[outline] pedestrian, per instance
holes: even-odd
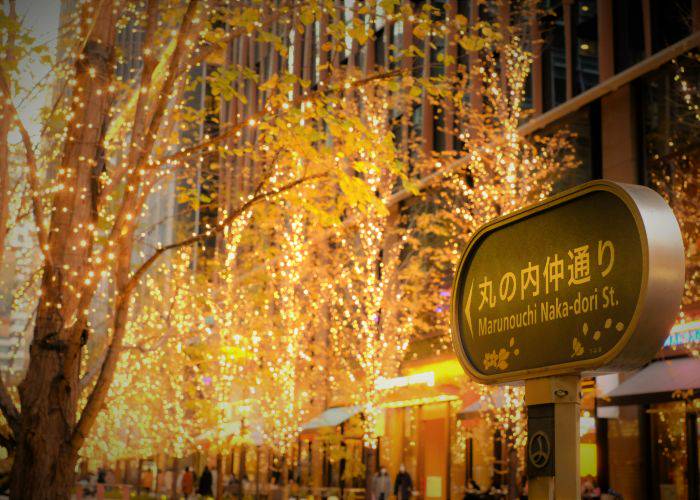
[[[105,484],[106,482],[106,472],[104,468],[100,467],[98,470],[97,481],[98,484]]]
[[[389,476],[385,467],[381,467],[380,472],[376,473],[372,481],[372,490],[373,500],[389,500],[389,496],[391,495],[391,481]]]
[[[185,498],[189,498],[189,496],[193,493],[194,489],[194,474],[190,469],[188,465],[185,470],[181,479],[181,490],[185,497]]]
[[[239,482],[234,474],[232,474],[229,479],[226,486],[227,493],[231,495],[238,495],[240,490],[242,486],[241,482]]]
[[[394,487],[394,494],[398,500],[408,500],[411,496],[413,488],[412,479],[410,475],[406,470],[404,464],[401,464],[400,467],[399,472],[396,477]]]
[[[153,473],[150,467],[142,473],[141,482],[141,487],[147,491],[150,492],[153,487]]]
[[[208,467],[209,466],[205,466],[199,481],[198,493],[206,497],[209,496],[213,496],[213,489],[212,491],[213,479],[212,474]]]

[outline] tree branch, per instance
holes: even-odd
[[[18,435],[19,429],[19,423],[20,415],[12,399],[4,379],[0,376],[0,408],[11,430],[15,436]]]
[[[127,186],[137,188],[142,177],[142,173],[157,138],[158,132],[169,101],[174,84],[180,74],[178,70],[184,53],[186,42],[192,31],[196,10],[200,0],[190,0],[184,14],[177,34],[175,47],[170,57],[166,73],[166,78],[162,86],[156,95],[157,99],[147,127],[136,121],[143,114],[144,108],[137,108],[131,133],[145,130],[143,137],[131,137],[131,146],[128,158],[129,167],[132,171],[127,180]],[[130,202],[137,194],[138,189],[126,190],[127,198],[120,208],[111,231],[110,240],[120,233],[126,221],[126,215],[132,207]],[[144,66],[147,72],[143,75],[145,79],[140,86],[150,86],[152,74],[155,67],[155,58],[146,54],[144,49]],[[138,103],[144,103],[148,97],[148,93],[139,92]],[[153,8],[153,16],[157,7],[157,1],[149,2],[149,17]],[[154,37],[152,32],[148,38]],[[152,49],[144,44],[144,48]]]
[[[213,137],[160,159],[160,163],[184,159],[195,153],[199,152],[206,149],[210,149],[217,144],[241,131],[244,127],[248,126],[251,120],[258,123],[270,115],[270,111],[264,109],[256,113],[247,116],[246,120],[226,128]],[[390,71],[377,73],[361,79],[356,80],[351,84],[351,88],[358,88],[375,81],[386,79],[401,75],[405,72],[401,70],[394,70]],[[297,107],[304,101],[323,96],[342,89],[333,87],[329,87],[322,89],[318,89],[312,92],[294,99],[290,105],[290,109]]]
[[[10,116],[14,116],[16,124],[21,136],[28,168],[28,182],[31,190],[30,197],[32,201],[34,217],[37,230],[37,237],[41,251],[48,264],[51,262],[48,250],[48,236],[44,221],[43,209],[39,195],[39,183],[37,173],[37,163],[31,139],[28,132],[20,118],[16,108],[12,102],[12,99],[8,75],[0,64],[0,90],[5,98],[5,104]]]
[[[200,0],[190,0],[182,20],[176,39],[176,45],[169,61],[166,80],[161,89],[156,104],[156,108],[150,118],[150,124],[147,129],[144,143],[137,148],[130,148],[138,152],[134,164],[130,165],[132,171],[126,182],[128,189],[126,190],[107,238],[109,246],[117,242],[119,248],[127,244],[132,245],[127,240],[132,237],[137,217],[129,218],[131,211],[139,205],[138,201],[140,182],[142,178],[142,171],[146,166],[160,126],[160,121],[163,117],[167,103],[169,102],[173,84],[177,78],[179,66],[186,42],[192,31],[196,10]],[[83,310],[88,307],[100,280],[94,280],[86,288],[80,299],[78,310]],[[99,276],[107,265],[107,260],[103,260],[99,263],[94,260],[90,265],[89,271]],[[155,9],[156,3],[149,4],[149,9]],[[98,198],[98,207],[102,200]],[[135,216],[140,212],[133,212]]]
[[[257,192],[248,200],[231,213],[228,217],[219,222],[219,225],[205,232],[165,246],[158,249],[145,261],[141,265],[132,275],[128,287],[129,291],[133,290],[143,276],[158,258],[165,252],[193,244],[203,240],[212,235],[221,232],[227,226],[260,201],[276,197],[299,186],[307,182],[325,177],[327,174],[317,174],[319,175],[306,176],[291,182],[276,190],[263,192]]]
[[[225,219],[212,229],[178,242],[166,246],[159,249],[140,266],[131,276],[129,280],[118,294],[115,301],[115,324],[111,343],[108,347],[100,368],[98,378],[93,389],[88,398],[71,438],[71,445],[74,450],[79,450],[104,402],[116,368],[116,364],[121,350],[125,331],[131,294],[141,278],[150,268],[165,252],[198,242],[208,237],[212,234],[220,232],[253,206],[261,201],[278,196],[295,188],[304,183],[324,177],[326,173],[299,178],[281,187],[263,192],[262,189],[265,181],[261,181],[254,195],[242,204]]]

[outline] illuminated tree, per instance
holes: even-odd
[[[333,321],[331,332],[336,359],[343,363],[346,369],[351,397],[363,410],[365,446],[376,448],[376,425],[381,408],[379,378],[395,376],[412,337],[414,320],[419,313],[415,294],[423,274],[414,267],[415,262],[407,257],[405,242],[410,232],[401,213],[391,214],[384,203],[403,179],[408,180],[408,164],[404,159],[391,131],[392,121],[390,115],[394,100],[382,86],[377,85],[357,92],[353,100],[346,100],[346,113],[359,116],[354,128],[357,134],[367,140],[367,146],[353,156],[344,156],[342,161],[354,164],[354,169],[361,172],[359,178],[369,186],[373,197],[366,211],[351,211],[346,223],[338,229],[335,244],[338,250],[338,256],[332,265],[337,266],[338,272],[333,288]]]
[[[181,251],[171,263],[159,266],[158,273],[170,273],[178,287],[171,286],[171,282],[163,282],[150,275],[146,278],[144,290],[128,324],[124,340],[124,351],[117,366],[115,379],[110,388],[105,402],[106,410],[100,413],[88,439],[81,451],[81,456],[107,462],[136,457],[145,458],[162,453],[177,457],[183,456],[195,448],[194,438],[203,431],[199,422],[204,418],[197,411],[195,404],[200,398],[202,377],[196,371],[201,359],[199,343],[205,343],[209,340],[206,334],[208,329],[206,295],[201,294],[202,285],[197,280],[190,267],[191,260],[188,251]]]
[[[513,11],[514,18],[522,17],[520,21],[488,38],[486,45],[474,48],[479,53],[478,63],[468,69],[462,66],[452,75],[447,74],[436,81],[433,94],[434,103],[444,114],[451,113],[454,129],[444,128],[447,134],[452,133],[458,148],[434,159],[441,164],[451,162],[452,168],[442,168],[443,176],[417,209],[416,229],[411,239],[432,271],[432,293],[425,299],[432,302],[433,312],[425,319],[443,334],[445,349],[449,349],[449,310],[446,297],[457,261],[472,234],[487,221],[545,198],[567,183],[567,178],[579,164],[573,145],[573,134],[564,128],[548,136],[536,135],[525,137],[517,130],[529,113],[525,109],[525,85],[532,63],[532,55],[523,45],[526,27],[537,11],[534,5],[525,2],[522,11]],[[521,448],[526,439],[524,393],[521,388],[496,388],[472,384],[481,401],[480,418],[505,441],[507,452]],[[509,472],[513,477],[520,464],[509,455],[508,464]],[[487,25],[471,29],[489,29]],[[479,89],[474,98],[474,89]]]
[[[663,196],[672,208],[680,225],[686,256],[686,275],[683,305],[684,310],[697,303],[700,298],[700,210],[697,200],[700,190],[700,170],[698,166],[698,156],[693,150],[693,141],[700,125],[700,105],[697,82],[693,77],[700,69],[698,53],[691,53],[672,61],[673,81],[668,85],[659,87],[668,93],[669,97],[659,104],[666,116],[645,136],[649,168],[649,179],[651,186]],[[670,78],[664,71],[663,78]],[[685,315],[685,311],[681,312],[681,320]],[[657,99],[653,94],[649,99]]]

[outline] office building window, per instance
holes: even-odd
[[[622,71],[643,59],[645,55],[642,0],[615,0],[613,3],[613,28],[614,50],[614,63],[616,72]]]
[[[433,151],[440,152],[446,150],[445,125],[444,114],[443,109],[435,108],[435,112],[433,118]]]
[[[664,195],[674,210],[685,238],[687,251],[686,274],[689,280],[686,287],[686,299],[691,300],[697,288],[697,278],[700,274],[700,247],[695,243],[700,229],[700,219],[698,215],[698,199],[700,188],[698,173],[700,166],[700,115],[697,111],[700,107],[700,63],[697,52],[691,52],[677,58],[640,80],[641,117],[644,175],[645,182],[651,187]]]
[[[542,54],[543,70],[543,102],[545,111],[563,103],[566,99],[566,67],[565,32],[562,3],[547,1],[546,7],[549,14],[543,18],[542,26],[542,32],[544,43]]]
[[[457,64],[461,66],[466,70],[468,69],[469,65],[469,54],[462,46],[458,44],[457,47]],[[458,1],[457,6],[457,13],[467,18],[470,22],[474,22],[470,17],[470,0],[465,0],[463,1]]]
[[[598,37],[596,0],[579,0],[572,7],[572,27],[573,85],[574,94],[580,93],[596,85],[599,81],[598,64]]]
[[[640,83],[642,104],[642,130],[647,182],[664,179],[672,180],[672,173],[682,171],[693,172],[700,162],[700,144],[698,140],[698,120],[696,106],[700,104],[697,93],[700,88],[700,63],[697,58],[697,54],[690,53],[678,58],[645,77]]]
[[[376,34],[374,42],[375,50],[376,63],[379,67],[383,67],[387,66],[388,61],[385,60],[386,43],[385,34],[385,27],[378,29]]]
[[[553,135],[558,131],[564,129],[572,134],[571,141],[575,155],[580,162],[577,168],[564,173],[555,186],[555,192],[572,187],[587,181],[600,177],[601,168],[600,133],[600,106],[598,100],[589,105],[569,114],[536,133],[543,136]]]
[[[402,20],[397,20],[392,26],[391,46],[393,46],[393,50],[390,56],[391,60],[389,65],[390,69],[396,69],[399,65],[399,59],[403,49],[403,36],[404,28]]]
[[[668,0],[663,2],[650,1],[650,6],[651,12],[650,19],[652,35],[652,50],[656,52],[674,43],[691,34],[692,30],[692,19],[691,15],[692,5],[692,0]]]
[[[444,36],[439,33],[435,33],[431,38],[431,43],[434,47],[429,48],[430,54],[430,76],[440,76],[444,75],[444,68],[445,43],[446,41]],[[433,21],[443,21],[445,17],[444,3],[440,2],[435,4],[435,7],[439,9],[439,14],[433,14]]]

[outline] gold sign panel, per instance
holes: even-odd
[[[684,281],[683,245],[678,224],[670,208],[656,192],[643,186],[619,184],[607,181],[593,181],[486,224],[472,237],[458,265],[453,288],[451,312],[453,343],[461,363],[472,377],[483,383],[498,383],[557,374],[626,369],[636,367],[650,360],[662,345],[678,312]]]

